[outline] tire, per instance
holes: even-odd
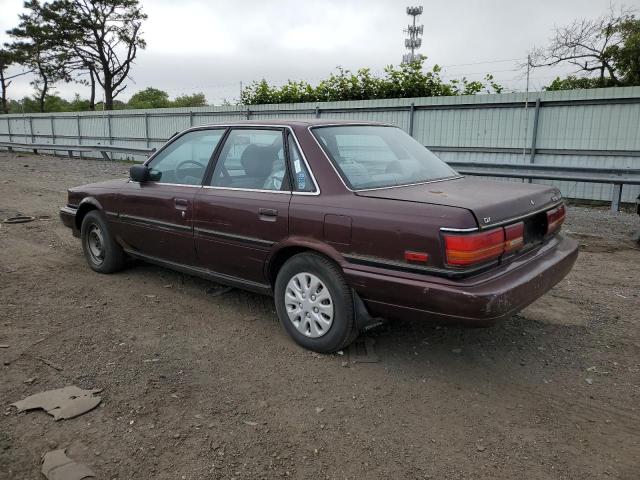
[[[81,239],[84,255],[91,269],[97,272],[106,274],[113,273],[122,269],[125,263],[125,255],[123,250],[116,242],[110,232],[107,224],[102,213],[97,210],[92,210],[86,214],[82,221],[81,230]]]
[[[274,288],[276,311],[283,327],[296,343],[305,348],[320,353],[330,353],[343,349],[356,339],[358,334],[353,304],[353,296],[339,267],[324,256],[314,253],[301,253],[290,258],[282,267],[278,273]]]

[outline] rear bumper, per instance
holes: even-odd
[[[77,208],[68,205],[61,208],[60,211],[60,217],[63,224],[68,227],[72,229],[72,232],[75,237],[79,237],[80,233],[78,228],[76,224],[76,220]]]
[[[416,318],[467,323],[480,326],[489,325],[512,316],[544,294],[568,274],[575,262],[578,252],[578,244],[573,240],[559,236],[535,251],[527,253],[520,258],[495,270],[470,279],[458,280],[397,272],[386,272],[382,269],[370,269],[344,268],[347,278],[366,304],[371,315],[389,318]]]

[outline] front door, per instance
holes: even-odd
[[[203,188],[196,193],[194,204],[194,230],[197,255],[201,266],[218,273],[262,285],[267,283],[264,274],[264,263],[272,245],[286,238],[288,234],[288,213],[291,194],[285,156],[282,129],[270,128],[232,128],[221,149],[212,174]]]
[[[175,139],[149,161],[150,180],[142,183],[130,181],[124,190],[119,205],[116,234],[129,250],[166,261],[189,265],[195,264],[196,259],[193,235],[193,210],[195,193],[202,188],[202,181],[207,167],[214,151],[225,131],[224,129],[203,129],[188,132]]]

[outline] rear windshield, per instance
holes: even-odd
[[[394,186],[438,180],[457,176],[456,172],[426,148],[399,128],[384,126],[347,126],[315,127],[312,131],[336,167],[346,184],[353,190]]]

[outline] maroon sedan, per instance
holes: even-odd
[[[69,189],[67,206],[61,208],[61,220],[80,238],[89,267],[104,274],[122,269],[128,256],[237,287],[274,296],[278,316],[286,331],[303,347],[327,353],[343,348],[380,318],[418,318],[486,325],[511,316],[546,292],[569,272],[577,257],[577,243],[558,234],[566,212],[558,189],[542,185],[491,181],[462,177],[401,129],[385,124],[317,121],[250,121],[191,128],[174,137],[142,165],[131,166],[130,179],[108,181]]]

